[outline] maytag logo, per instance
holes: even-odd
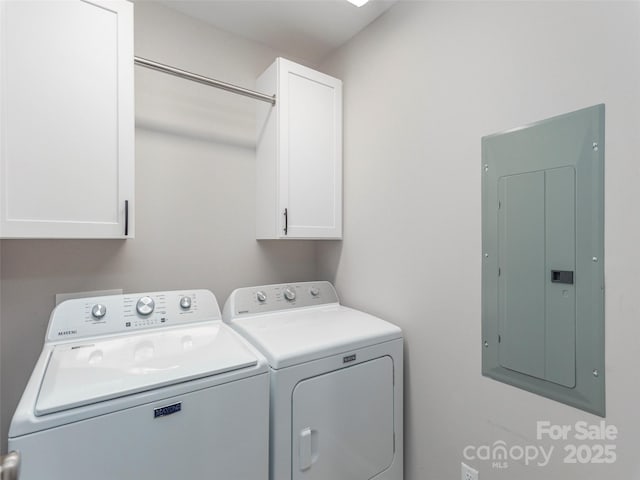
[[[59,331],[58,333],[58,336],[64,336],[73,335],[77,334],[77,330],[67,330],[63,331]]]
[[[356,360],[356,355],[354,354],[351,355],[343,357],[343,363],[348,363],[352,362]]]
[[[174,404],[154,409],[154,418],[170,415],[181,411],[181,402]]]

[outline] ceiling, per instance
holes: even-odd
[[[218,28],[267,45],[291,57],[313,63],[318,63],[333,50],[346,42],[399,0],[373,0],[361,7],[356,7],[344,0],[164,0],[163,3],[173,9],[206,22]]]

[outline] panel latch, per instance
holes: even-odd
[[[551,282],[553,283],[574,284],[574,271],[556,270],[551,270]]]

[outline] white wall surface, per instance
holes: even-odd
[[[542,445],[536,438],[536,420],[571,425],[580,420],[597,423],[600,418],[481,376],[481,136],[602,102],[606,103],[606,320],[607,422],[619,428],[617,441],[591,442],[617,445],[617,462],[611,465],[563,465],[564,445],[578,441],[541,443],[556,448],[546,468],[510,460],[507,470],[492,469],[491,462],[469,461],[480,470],[480,479],[561,480],[640,479],[639,352],[640,332],[638,286],[640,278],[640,161],[640,3],[636,2],[401,2],[330,58],[321,68],[344,80],[344,241],[319,244],[318,261],[321,277],[334,281],[344,303],[379,315],[399,324],[406,333],[406,480],[458,480],[464,446],[492,445],[501,439],[511,446]]]
[[[310,280],[315,277],[315,247],[313,242],[256,242],[254,233],[255,101],[136,66],[136,239],[123,241],[111,240],[5,240],[1,242],[2,267],[0,371],[1,385],[2,450],[6,450],[6,437],[9,421],[41,349],[49,314],[53,307],[56,293],[122,288],[127,292],[190,288],[212,289],[221,305],[233,288],[255,284]],[[256,77],[274,60],[278,53],[266,47],[217,30],[151,2],[137,2],[135,6],[135,54],[253,89]]]

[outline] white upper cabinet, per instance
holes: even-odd
[[[1,1],[0,7],[0,236],[4,238],[124,238],[133,236],[134,148],[133,54],[133,5],[125,0]]]
[[[276,105],[260,104],[258,108],[257,129],[257,239],[295,238],[302,239],[340,239],[342,235],[342,81],[282,58],[278,58],[257,80],[258,91],[276,94]]]

